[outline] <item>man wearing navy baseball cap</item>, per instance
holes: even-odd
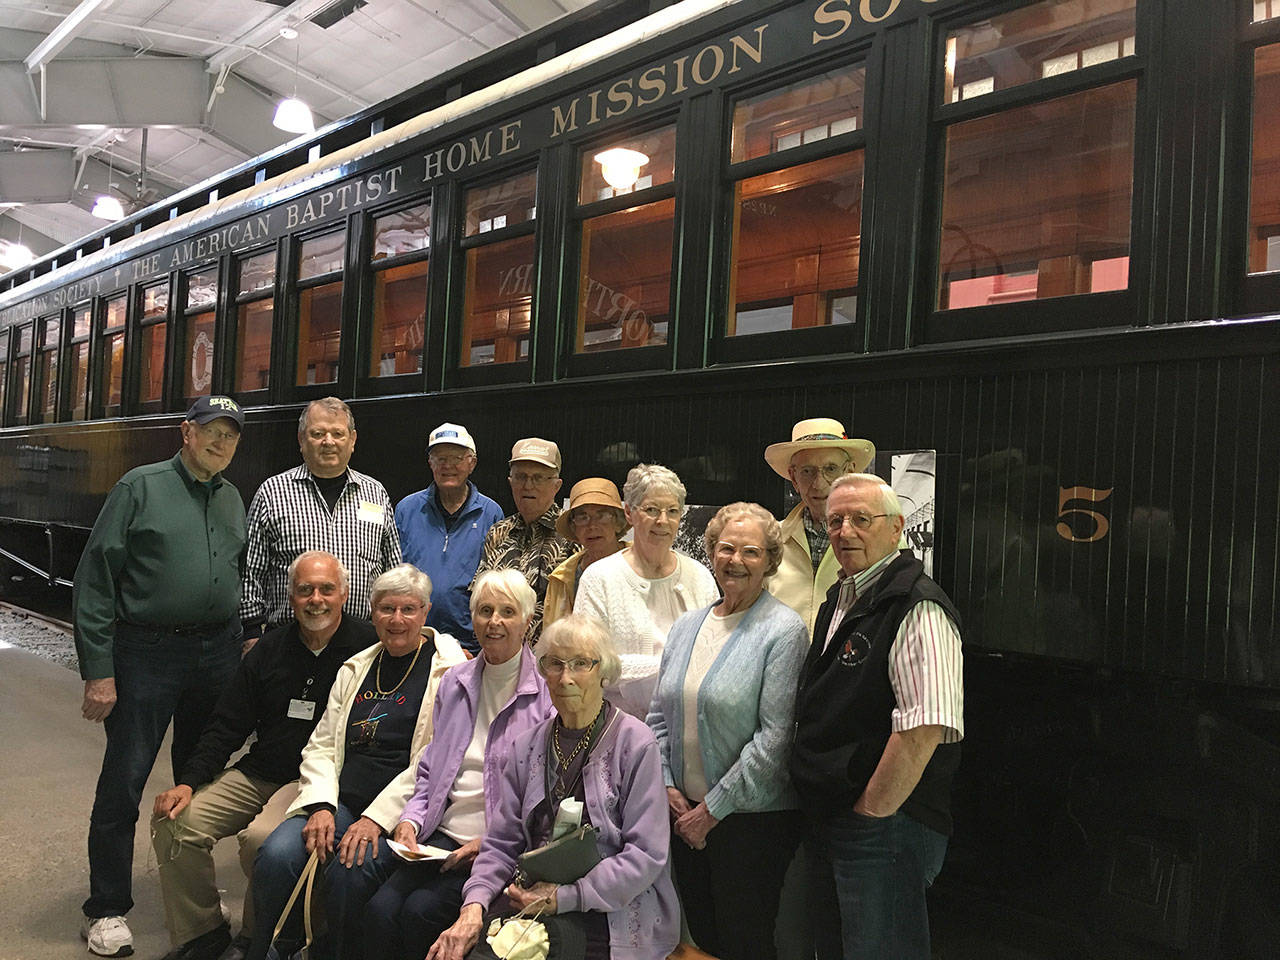
[[[92,811],[88,843],[91,893],[83,908],[82,935],[93,955],[122,956],[132,953],[132,938],[124,915],[132,908],[131,883],[134,834],[142,793],[169,723],[173,721],[172,758],[175,779],[182,770],[224,685],[238,666],[241,630],[238,615],[241,561],[245,546],[245,510],[239,491],[222,476],[238,447],[245,416],[235,399],[214,395],[196,399],[180,426],[183,446],[170,460],[130,469],[108,494],[75,572],[73,599],[75,642],[85,689],[81,715],[106,727],[106,747]]]

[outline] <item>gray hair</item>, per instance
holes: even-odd
[[[371,608],[377,605],[382,596],[391,594],[416,596],[424,606],[430,604],[432,589],[432,584],[429,576],[410,563],[402,563],[385,572],[374,581],[370,590],[370,600]]]
[[[714,556],[714,548],[725,528],[731,521],[744,518],[756,521],[761,525],[765,541],[763,545],[767,553],[768,563],[765,576],[772,576],[779,568],[783,553],[783,541],[779,523],[767,510],[757,503],[749,502],[735,502],[722,507],[708,523],[704,535],[704,544],[706,553],[709,558]]]
[[[305,561],[316,559],[331,561],[336,565],[339,572],[341,585],[344,592],[349,592],[350,582],[350,577],[348,569],[342,561],[332,554],[318,550],[309,550],[301,553],[291,562],[288,568],[288,580],[291,590],[295,583],[297,568]]]
[[[313,407],[317,408],[334,415],[345,415],[349,431],[355,432],[356,428],[355,418],[349,406],[339,398],[330,396],[310,401],[304,408],[299,418],[298,425],[298,437],[302,438],[305,432],[309,413]]]
[[[674,497],[682,509],[685,505],[686,497],[686,489],[677,474],[668,468],[658,464],[642,464],[633,467],[629,472],[623,490],[623,502],[633,509],[637,509],[649,495],[657,493],[665,493]]]
[[[593,616],[581,613],[570,613],[556,620],[544,629],[535,646],[534,652],[539,659],[557,647],[582,649],[600,662],[599,667],[602,685],[608,686],[614,684],[621,676],[621,662],[614,643],[605,625]]]
[[[479,602],[483,594],[489,592],[504,596],[513,602],[522,618],[527,624],[533,616],[536,609],[537,597],[521,572],[513,567],[487,571],[479,576],[472,587],[470,601],[470,611],[474,619]]]
[[[848,473],[839,477],[832,482],[828,498],[837,489],[842,487],[865,486],[873,486],[879,489],[881,500],[881,510],[889,517],[903,517],[902,509],[899,499],[892,487],[880,477],[873,474],[859,473]]]

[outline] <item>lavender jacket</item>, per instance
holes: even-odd
[[[411,821],[418,826],[418,840],[425,840],[439,827],[467,748],[473,736],[479,704],[485,658],[481,655],[450,669],[441,680],[435,700],[433,718],[434,733],[418,764],[414,792],[400,816],[400,822]],[[483,779],[487,830],[495,821],[497,800],[503,789],[503,773],[517,735],[536,726],[553,715],[550,698],[543,680],[537,670],[532,649],[522,644],[520,669],[513,697],[497,714],[490,726],[485,748]]]
[[[557,887],[558,912],[593,911],[607,912],[612,960],[663,960],[676,948],[679,938],[679,908],[668,868],[670,834],[667,800],[657,742],[645,723],[618,710],[592,750],[582,772],[587,808],[597,834],[602,861],[576,883]],[[513,877],[517,856],[533,844],[527,827],[532,812],[545,796],[545,769],[551,720],[518,736],[504,774],[497,812],[488,825],[484,842],[463,890],[463,903],[479,903],[487,910]]]

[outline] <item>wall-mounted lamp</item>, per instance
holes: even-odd
[[[639,177],[640,168],[648,162],[650,158],[641,152],[625,148],[612,148],[595,155],[594,160],[601,164],[603,178],[616,190],[626,190],[634,185]]]

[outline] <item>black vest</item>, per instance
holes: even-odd
[[[885,569],[868,593],[859,596],[838,627],[830,644],[823,649],[840,590],[839,582],[830,589],[817,617],[813,642],[801,672],[796,707],[796,733],[789,770],[805,811],[816,816],[850,810],[873,774],[891,735],[891,712],[897,705],[888,674],[888,655],[902,620],[914,605],[926,599],[938,603],[959,630],[959,616],[949,598],[924,572],[921,563],[905,550]],[[960,744],[939,744],[902,811],[937,831],[950,836],[952,826],[949,803],[951,778],[959,762]]]

